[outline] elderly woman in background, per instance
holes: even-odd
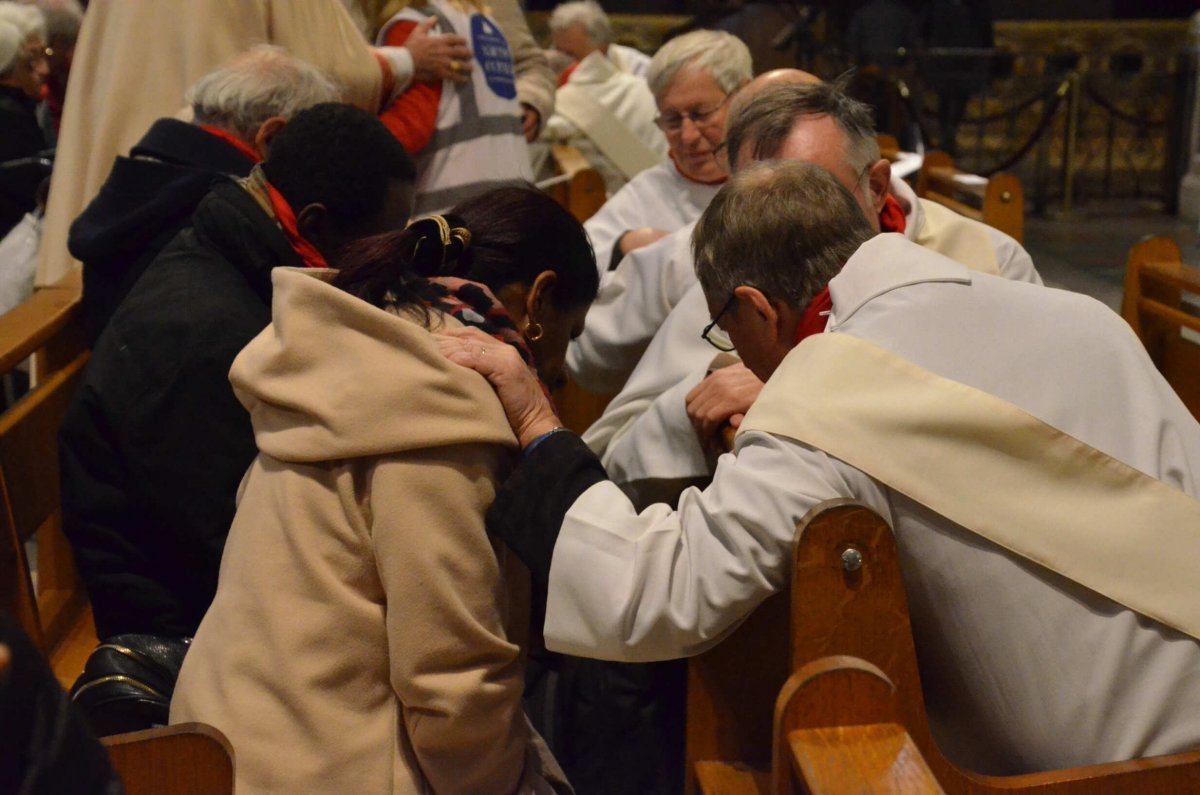
[[[0,1],[0,164],[33,157],[48,146],[37,119],[37,106],[48,72],[46,53],[45,24],[42,14],[36,7]],[[46,175],[36,167],[14,165],[0,171],[0,239],[28,212],[32,211],[37,203],[37,189]]]
[[[627,252],[651,243],[697,220],[728,174],[727,166],[718,155],[731,96],[752,77],[752,60],[745,43],[728,33],[701,29],[670,40],[653,55],[647,79],[658,109],[657,124],[666,136],[670,161],[642,172],[617,193],[585,225],[600,268],[611,269]]]
[[[594,262],[583,230],[567,212],[535,189],[506,187],[457,206],[451,214],[419,220],[404,231],[369,239],[342,260],[343,270],[328,284],[317,271],[275,269],[273,323],[238,356],[229,376],[240,399],[250,412],[260,453],[242,483],[238,509],[225,549],[217,593],[183,666],[172,704],[172,721],[204,721],[225,731],[237,753],[238,793],[541,793],[567,786],[522,713],[522,666],[518,640],[509,633],[508,591],[522,585],[505,579],[505,552],[485,533],[484,518],[500,477],[513,464],[517,445],[499,404],[485,381],[450,364],[439,355],[431,330],[470,324],[514,346],[547,382],[557,380],[568,337],[578,332],[598,286]]]
[[[594,0],[571,0],[555,7],[548,21],[554,49],[567,55],[575,62],[580,62],[593,52],[598,51],[609,60],[618,71],[643,78],[647,76],[651,59],[639,50],[613,42],[613,31],[609,18],[599,3]]]

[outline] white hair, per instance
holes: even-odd
[[[273,117],[290,118],[303,109],[325,102],[339,102],[343,100],[343,89],[336,81],[319,69],[290,55],[283,48],[269,45],[257,45],[199,80],[187,93],[187,102],[191,105],[196,123],[219,127],[250,143],[261,124]]]
[[[23,38],[18,28],[6,20],[0,18],[0,78],[5,78],[10,76],[23,48]]]
[[[723,31],[697,30],[672,39],[665,44],[654,54],[647,72],[647,81],[657,103],[661,104],[664,95],[681,70],[708,72],[724,92],[730,95],[753,77],[752,59],[747,46],[737,37]]]
[[[555,7],[549,19],[549,27],[552,33],[563,31],[577,24],[581,26],[589,40],[597,47],[604,47],[613,41],[613,33],[609,19],[600,4],[594,0],[571,0],[570,2],[562,3]]]
[[[7,21],[17,28],[26,43],[35,37],[44,42],[46,38],[46,23],[45,18],[41,10],[34,6],[18,3],[11,0],[0,0],[0,19]]]

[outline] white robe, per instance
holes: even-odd
[[[629,173],[605,153],[608,143],[600,139],[603,131],[590,127],[577,114],[562,115],[570,106],[570,99],[580,102],[590,101],[594,112],[602,113],[626,131],[635,144],[651,157],[650,168],[667,157],[667,140],[654,122],[657,112],[653,96],[644,79],[620,70],[597,50],[583,59],[571,73],[566,84],[559,89],[556,98],[557,111],[546,123],[541,136],[541,141],[573,144],[604,177],[607,191],[613,194],[640,172]]]
[[[671,232],[696,221],[719,189],[721,185],[706,185],[688,179],[680,174],[672,162],[667,161],[638,175],[607,201],[601,209],[584,224],[595,253],[598,268],[603,278],[606,274],[617,240],[627,231],[644,227],[649,227]]]
[[[1000,549],[819,450],[761,432],[746,432],[720,461],[710,487],[684,491],[677,513],[657,504],[638,515],[614,483],[600,482],[581,495],[567,514],[553,553],[545,629],[548,649],[609,659],[652,660],[694,654],[716,643],[765,597],[786,585],[795,526],[811,507],[829,498],[850,497],[868,504],[890,522],[897,536],[931,722],[942,748],[960,765],[995,773],[1063,767],[1172,752],[1200,745],[1200,644]],[[934,373],[995,395],[1105,453],[1194,497],[1200,494],[1200,429],[1120,318],[1088,297],[981,275],[890,234],[866,242],[831,284],[833,307],[828,333],[846,333],[880,346]]]
[[[700,338],[700,332],[710,319],[704,296],[695,277],[688,246],[673,249],[676,256],[687,255],[686,263],[670,262],[660,264],[660,277],[639,288],[626,286],[637,319],[607,309],[590,312],[586,322],[591,326],[574,346],[591,361],[604,363],[587,369],[603,372],[605,386],[620,382],[625,376],[620,368],[632,361],[636,363],[618,394],[583,438],[602,460],[612,480],[623,483],[646,479],[675,479],[704,477],[711,473],[710,464],[696,438],[685,409],[685,396],[704,376],[718,352]],[[1042,284],[1029,255],[1014,239],[990,227],[984,227],[993,246],[1000,276],[1014,280]],[[904,182],[896,180],[891,188],[894,196],[907,211],[905,237],[938,251],[939,240],[922,234],[926,229],[923,206]],[[684,297],[671,304],[668,317],[653,314],[685,285]],[[646,291],[662,297],[651,303],[636,298]],[[586,345],[597,346],[596,340],[605,340],[605,349],[591,354]],[[981,226],[968,218],[954,218],[966,226]],[[631,272],[622,278],[625,284],[635,279]],[[631,257],[628,265],[641,264]],[[647,331],[653,338],[645,345]]]
[[[608,46],[607,58],[621,71],[645,79],[648,73],[651,57],[635,48],[613,43]]]

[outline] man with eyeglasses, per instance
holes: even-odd
[[[652,329],[653,339],[641,349],[628,348],[640,356],[622,390],[583,438],[602,458],[610,476],[634,495],[639,505],[661,500],[672,504],[685,486],[707,483],[723,444],[719,430],[730,421],[735,426],[761,388],[761,382],[730,353],[732,346],[710,332],[715,347],[701,338],[700,331],[709,321],[709,310],[694,275],[690,245],[680,244],[680,256],[656,275],[656,284],[671,286],[639,309],[644,327]],[[730,119],[728,140],[734,170],[764,159],[801,160],[826,168],[852,193],[870,224],[877,230],[902,233],[909,239],[978,270],[1014,280],[1042,283],[1030,258],[1016,241],[996,230],[916,198],[905,182],[890,177],[890,164],[879,157],[869,110],[835,85],[788,80],[785,75],[758,79],[744,90]],[[653,315],[655,309],[671,303],[669,314]]]
[[[982,274],[899,235],[878,233],[839,178],[817,165],[783,161],[738,171],[705,211],[695,233],[697,274],[708,306],[755,375],[768,382],[706,490],[686,489],[675,511],[662,503],[638,512],[579,439],[564,429],[520,358],[484,335],[450,332],[441,340],[444,354],[492,381],[525,454],[489,510],[488,525],[548,588],[544,637],[551,650],[608,660],[653,661],[697,654],[719,642],[764,599],[787,586],[797,525],[815,506],[844,497],[866,504],[888,521],[896,537],[930,725],[940,749],[958,766],[985,774],[1008,775],[1179,752],[1200,746],[1200,604],[1195,576],[1200,560],[1200,427],[1120,318],[1091,297]]]
[[[654,55],[646,78],[659,112],[656,123],[667,139],[668,161],[641,173],[610,198],[585,225],[602,272],[616,266],[623,256],[695,221],[729,174],[723,162],[716,157],[716,149],[723,139],[724,125],[731,95],[752,78],[752,60],[747,46],[729,33],[699,29],[666,42]]]

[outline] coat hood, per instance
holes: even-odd
[[[333,272],[296,268],[276,268],[272,273],[274,292],[271,323],[236,357],[229,375],[236,395],[249,412],[259,450],[281,461],[308,463],[387,454],[465,443],[492,443],[516,447],[516,442],[493,390],[481,375],[449,362],[440,353],[430,332],[417,322],[377,308],[327,283]]]
[[[70,227],[68,247],[73,255],[92,266],[111,269],[125,267],[127,259],[137,255],[154,238],[165,231],[172,232],[188,220],[213,183],[226,174],[243,177],[248,174],[253,164],[229,144],[196,126],[173,119],[159,119],[132,150],[129,157],[118,157],[100,191]]]

